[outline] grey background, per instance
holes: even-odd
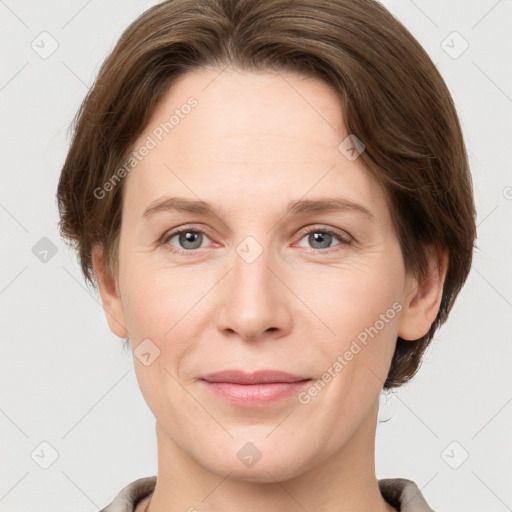
[[[1,158],[0,219],[2,231],[0,293],[2,329],[0,364],[0,511],[95,511],[109,504],[120,489],[137,478],[156,474],[156,448],[153,417],[138,388],[131,354],[122,353],[120,340],[109,331],[98,297],[87,292],[74,254],[61,241],[57,232],[56,185],[69,143],[68,126],[102,62],[125,27],[155,1],[0,1],[2,63],[0,71]],[[462,123],[471,162],[478,213],[478,243],[472,271],[447,324],[439,332],[414,380],[383,400],[379,418],[391,420],[378,426],[376,445],[377,478],[398,477],[414,479],[435,511],[512,511],[512,448],[510,437],[512,422],[512,274],[509,267],[512,251],[512,166],[509,153],[512,130],[512,1],[387,0],[385,4],[422,43],[441,72],[453,95]],[[53,44],[59,47],[49,56]]]

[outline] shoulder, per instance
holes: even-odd
[[[153,476],[140,478],[132,482],[119,491],[119,492],[111,503],[98,512],[134,512],[137,503],[148,495],[152,493],[156,485],[157,476]]]
[[[382,495],[391,505],[401,512],[434,512],[432,508],[429,506],[420,490],[415,482],[411,480],[403,478],[389,478],[378,480],[379,487]],[[144,498],[153,492],[156,484],[157,477],[155,476],[140,478],[132,482],[123,488],[116,496],[112,502],[99,512],[134,512],[137,503]]]
[[[388,478],[378,480],[379,487],[382,495],[391,505],[401,512],[434,512],[432,508],[429,506],[420,490],[415,482],[411,480],[403,478]]]

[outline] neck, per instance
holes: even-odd
[[[152,496],[140,504],[150,512],[167,512],[176,510],[210,512],[261,512],[279,512],[292,509],[313,510],[317,512],[358,512],[370,510],[374,512],[397,512],[394,508],[384,500],[380,492],[374,469],[375,434],[378,409],[378,402],[372,411],[346,443],[326,459],[311,461],[310,466],[291,478],[280,480],[271,475],[279,473],[279,468],[267,471],[266,481],[242,481],[229,478],[229,467],[225,474],[216,473],[205,468],[178,447],[157,422],[156,427],[158,451],[158,470],[157,483]]]

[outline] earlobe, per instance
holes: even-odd
[[[104,251],[102,247],[98,245],[94,248],[92,257],[93,269],[97,281],[103,307],[107,322],[111,331],[117,336],[121,338],[127,338],[128,334],[121,299],[116,281],[106,263],[106,259]]]
[[[416,340],[427,334],[438,313],[441,302],[443,290],[448,264],[448,254],[446,248],[439,247],[432,251],[429,259],[430,267],[429,271],[420,282],[412,276],[408,276],[409,290],[399,322],[398,331],[398,336],[405,340]]]

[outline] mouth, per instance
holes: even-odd
[[[204,375],[198,379],[203,382],[207,389],[217,397],[239,407],[264,407],[275,403],[298,392],[313,379],[277,370],[260,370],[250,374],[239,370],[227,370]]]

